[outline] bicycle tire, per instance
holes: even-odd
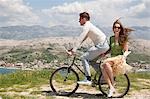
[[[130,88],[130,81],[127,75],[128,74],[122,74],[115,77],[115,85],[114,86],[116,90],[116,93],[111,97],[114,98],[121,98],[127,94]],[[107,82],[106,84],[106,80],[104,84],[103,85],[101,78],[102,80],[102,72],[101,74],[98,81],[99,89],[106,97],[108,94],[109,88]]]
[[[50,77],[50,86],[53,91],[56,95],[66,96],[70,96],[71,94],[75,93],[76,89],[77,90],[79,86],[80,85],[76,82],[79,81],[79,77],[77,73],[71,68],[66,67],[62,67],[60,68],[59,68],[52,73]]]

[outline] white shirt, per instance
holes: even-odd
[[[95,26],[89,21],[87,21],[83,26],[83,31],[80,35],[77,41],[77,46],[73,48],[73,51],[76,52],[76,50],[80,47],[84,40],[86,40],[88,37],[93,41],[94,45],[100,44],[105,42],[106,38],[106,35],[99,29]]]

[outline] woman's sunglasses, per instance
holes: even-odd
[[[120,29],[121,27],[114,26],[114,28],[116,28]]]

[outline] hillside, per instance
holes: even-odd
[[[22,25],[24,26],[12,26],[4,27],[0,27],[0,39],[15,40],[26,40],[38,38],[56,37],[67,36],[74,36],[79,35],[80,31],[81,33],[81,28],[79,27],[68,26],[62,25],[55,26],[49,27],[45,27],[37,25],[30,26],[26,26]]]
[[[50,37],[48,38],[44,38],[28,40],[0,40],[0,66],[10,67],[14,66],[15,67],[26,69],[27,68],[31,69],[48,68],[57,66],[60,64],[64,63],[64,62],[67,57],[65,50],[68,49],[72,48],[76,43],[77,38],[73,37]],[[129,55],[128,62],[133,66],[139,69],[139,68],[146,69],[150,69],[150,65],[149,67],[150,61],[150,40],[144,40],[140,39],[134,40],[133,39],[130,41],[129,48],[132,52],[133,53]],[[88,40],[84,43],[83,42],[83,47],[90,47],[92,43],[91,42],[92,41]],[[80,49],[80,51],[86,50],[84,49]]]
[[[49,44],[54,44],[60,47],[64,47],[64,45],[73,46],[75,43],[76,45],[76,42],[77,38],[75,37],[50,37],[46,38],[42,38],[29,40],[7,40],[1,39],[0,42],[0,46],[1,50],[7,47],[7,48],[18,47],[18,48],[20,47],[25,48],[32,47],[36,49],[37,49],[44,46],[47,47],[45,46],[49,46]],[[129,49],[135,52],[142,53],[150,54],[150,40],[136,39],[131,39],[129,44],[130,48]],[[86,42],[90,42],[90,40],[88,40],[82,45],[85,46],[91,46],[86,44],[89,44]]]
[[[81,32],[82,30],[80,26],[76,26],[62,25],[58,25],[50,27],[44,27],[39,25],[27,26],[22,25],[20,26],[14,26],[0,27],[0,39],[15,40],[28,40],[38,38],[56,37],[67,37],[78,36]],[[141,39],[150,40],[150,34],[149,36],[150,31],[150,27],[134,26],[130,28],[133,28],[135,30],[132,34],[131,32],[131,37],[135,39]],[[103,31],[104,31],[105,34],[109,37],[111,35],[113,35],[112,30],[112,28],[110,27],[103,27],[97,26]]]

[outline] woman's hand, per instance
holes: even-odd
[[[123,57],[126,57],[132,52],[130,51],[125,51],[123,55],[125,56]]]
[[[107,54],[104,53],[100,54],[100,57],[105,57],[106,55]]]

